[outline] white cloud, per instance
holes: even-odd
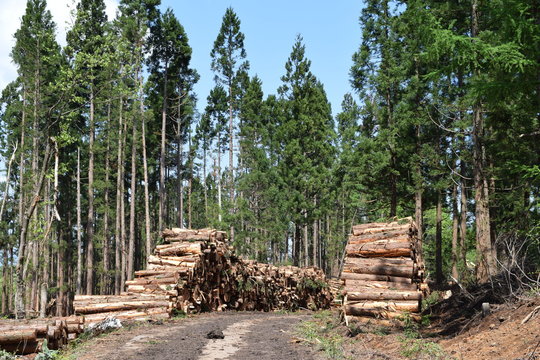
[[[26,1],[16,0],[2,0],[0,3],[0,23],[2,27],[0,34],[0,92],[10,82],[16,78],[16,69],[10,58],[10,53],[15,43],[13,36],[20,26],[21,19],[24,14],[26,7]],[[63,46],[65,43],[66,29],[72,25],[71,10],[75,8],[77,2],[69,0],[48,0],[47,7],[51,12],[53,19],[57,26],[57,41]],[[118,5],[118,0],[105,0],[107,14],[109,19],[113,19]]]

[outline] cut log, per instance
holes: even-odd
[[[359,244],[366,243],[383,240],[393,240],[396,242],[406,242],[410,241],[409,236],[408,230],[402,230],[398,231],[382,232],[374,234],[354,235],[350,235],[348,243],[351,244]]]
[[[354,236],[357,236],[367,234],[373,234],[382,232],[395,231],[408,231],[411,225],[407,223],[408,224],[388,223],[390,224],[382,223],[379,224],[375,223],[370,223],[372,224],[354,225],[352,228],[352,232]]]
[[[81,306],[75,305],[75,313],[82,314],[89,314],[102,312],[119,311],[123,311],[148,308],[163,307],[167,308],[169,304],[168,300],[166,301],[127,301],[123,302],[111,303],[98,303],[89,305]]]
[[[395,258],[373,258],[351,257],[347,257],[345,260],[345,264],[353,264],[363,266],[394,266],[413,267],[415,263],[413,259],[403,257]]]
[[[0,344],[12,344],[22,342],[35,342],[37,339],[37,334],[36,329],[18,329],[16,330],[11,330],[3,331],[0,335]]]
[[[368,274],[381,275],[385,275],[403,277],[412,278],[414,274],[414,267],[392,266],[362,266],[354,264],[345,264],[343,271],[349,273]]]
[[[158,245],[155,250],[155,253],[160,256],[169,256],[192,255],[197,255],[202,253],[202,242],[195,242],[191,243],[177,243],[161,245]]]
[[[395,243],[390,242],[380,243],[374,242],[376,243],[356,244],[350,244],[346,246],[346,253],[348,256],[371,257],[397,257],[412,256],[411,252],[411,248],[409,243],[403,243],[399,242]]]
[[[382,281],[356,280],[345,280],[345,284],[344,289],[348,291],[370,291],[374,289],[381,290],[400,290],[413,291],[417,290],[417,284],[411,283],[406,283]]]
[[[348,304],[345,306],[352,309],[368,309],[377,310],[398,311],[419,312],[419,301],[350,301],[347,294]],[[352,316],[356,314],[351,313]]]
[[[349,280],[366,280],[371,281],[392,282],[399,283],[412,284],[412,280],[411,278],[391,276],[384,275],[366,274],[360,274],[343,272],[341,276],[342,279]]]
[[[417,291],[390,291],[386,291],[374,292],[347,292],[347,298],[349,302],[353,301],[374,300],[410,300],[419,301],[422,297],[422,293]]]

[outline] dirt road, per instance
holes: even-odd
[[[247,313],[228,312],[207,314],[159,325],[147,325],[128,330],[123,330],[90,340],[75,354],[75,358],[83,360],[113,359],[118,360],[136,359],[145,360],[164,360],[171,359],[194,360],[229,359],[254,359],[258,360],[289,359],[316,359],[316,354],[311,348],[291,342],[295,327],[299,322],[309,319],[310,315],[300,314]],[[208,333],[213,332],[218,334],[223,333],[224,339],[208,339]]]

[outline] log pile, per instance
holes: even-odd
[[[66,345],[68,341],[76,339],[84,330],[85,322],[85,317],[70,317],[46,319],[22,320],[0,320],[0,349],[19,355],[23,355],[41,352],[46,339],[48,348],[54,350],[60,349]]]
[[[135,279],[126,282],[127,292],[117,295],[76,296],[74,302],[75,313],[85,315],[88,323],[94,323],[102,320],[108,316],[114,316],[122,320],[142,320],[167,318],[175,311],[190,313],[230,310],[295,310],[301,308],[326,308],[330,306],[333,297],[327,285],[324,273],[317,268],[301,268],[290,266],[279,267],[238,258],[227,241],[226,233],[212,229],[197,230],[175,228],[163,230],[163,244],[157,246],[153,255],[149,257],[147,269],[135,272]]]
[[[176,309],[188,313],[206,311],[241,310],[254,310],[267,311],[284,309],[293,310],[301,308],[327,308],[332,300],[326,284],[324,274],[321,270],[314,268],[301,268],[290,266],[279,267],[250,260],[244,260],[236,256],[228,244],[224,233],[218,233],[209,240],[201,243],[196,250],[199,254],[199,259],[186,277],[180,277],[177,287]],[[180,236],[182,229],[164,230],[163,236],[167,244],[156,250],[162,254],[171,247],[186,249],[190,248],[190,256],[193,252],[193,246],[188,246],[189,236]],[[184,238],[183,243],[176,243],[172,240]],[[196,238],[191,241],[200,240]]]
[[[404,223],[397,222],[385,223],[373,223],[354,226],[346,247],[346,256],[341,277],[344,287],[343,291],[344,299],[343,307],[346,321],[364,321],[366,317],[381,319],[400,319],[407,311],[414,319],[420,310],[422,295],[422,290],[427,286],[423,283],[424,267],[418,248],[417,231],[415,224],[409,220]]]

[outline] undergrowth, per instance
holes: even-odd
[[[298,335],[302,337],[307,342],[316,346],[318,350],[322,351],[329,359],[345,359],[343,352],[344,337],[335,330],[340,324],[338,319],[333,315],[331,311],[322,311],[317,313],[313,316],[313,320],[305,321],[300,324],[298,330]]]
[[[402,319],[404,328],[402,335],[398,337],[399,341],[401,344],[401,354],[405,357],[412,359],[416,359],[420,360],[424,359],[429,360],[447,360],[451,359],[437,343],[429,341],[423,338],[422,337],[419,331],[421,325],[414,321],[410,315],[406,313]]]

